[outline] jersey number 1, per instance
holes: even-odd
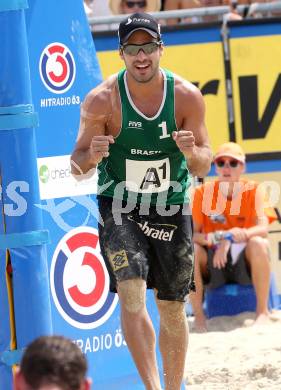
[[[168,134],[167,125],[167,124],[164,120],[162,123],[157,126],[161,128],[162,128],[162,135],[158,138],[162,139],[171,137],[170,136],[170,134]]]

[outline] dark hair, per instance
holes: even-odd
[[[60,387],[64,390],[79,390],[87,371],[87,361],[80,348],[69,339],[62,336],[43,336],[38,338],[29,344],[23,355],[20,365],[20,369],[27,384],[33,389],[37,389],[44,385],[56,385]]]

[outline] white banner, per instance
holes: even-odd
[[[83,195],[93,194],[97,194],[97,173],[90,178],[79,182],[71,174],[70,155],[64,155],[62,156],[56,156],[41,158],[37,159],[38,174],[39,178],[40,196],[41,200]]]

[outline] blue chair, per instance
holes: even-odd
[[[207,319],[217,316],[234,315],[247,311],[254,312],[256,309],[256,297],[254,289],[252,285],[246,286],[235,284],[227,284],[223,286],[215,289],[206,289],[205,294],[204,308]],[[268,305],[269,309],[281,309],[281,304],[276,285],[274,273],[271,273]]]

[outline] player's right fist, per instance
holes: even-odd
[[[93,136],[90,147],[90,159],[96,164],[98,164],[104,157],[108,157],[109,155],[109,145],[114,143],[114,139],[112,135],[96,135],[98,136]]]

